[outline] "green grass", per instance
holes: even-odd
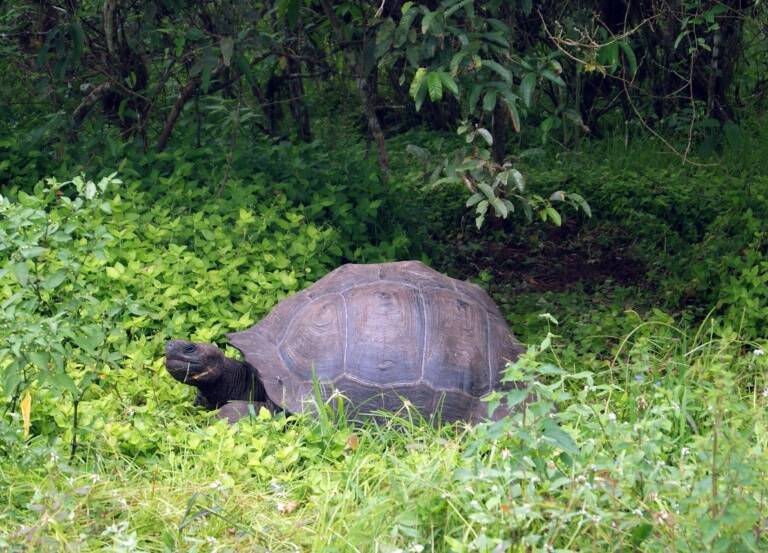
[[[555,370],[558,347],[549,353],[532,350],[519,366],[523,375],[546,374],[538,388],[541,404],[530,406],[526,417],[473,428],[455,427],[437,429],[410,420],[407,411],[378,425],[324,424],[313,419],[260,416],[231,427],[175,407],[171,413],[155,409],[106,416],[104,429],[87,436],[75,462],[66,462],[65,449],[39,435],[24,443],[17,416],[4,435],[6,456],[0,466],[3,508],[0,517],[0,544],[11,550],[223,551],[228,550],[315,551],[497,551],[553,550],[756,551],[766,547],[768,408],[765,358],[738,344],[681,334],[664,322],[638,326],[613,360],[580,365],[578,358],[561,359],[566,371]],[[133,430],[144,437],[137,450],[130,437]],[[44,400],[33,410],[54,408]],[[559,406],[555,415],[548,408],[551,400]]]
[[[752,196],[745,199],[721,172],[708,168],[699,173],[667,164],[654,175],[628,162],[578,160],[567,165],[529,167],[533,185],[545,188],[571,177],[594,206],[596,222],[567,219],[563,231],[534,226],[477,235],[464,223],[461,190],[417,191],[418,174],[402,148],[393,154],[393,188],[381,188],[359,144],[330,154],[314,146],[261,145],[241,158],[223,187],[214,153],[171,152],[155,158],[126,159],[121,163],[122,179],[77,208],[65,199],[86,196],[87,182],[31,186],[25,173],[6,192],[14,201],[0,206],[0,399],[0,548],[12,551],[686,551],[759,551],[768,548],[768,358],[762,329],[768,307],[760,223],[765,177],[749,173]],[[450,274],[471,278],[487,287],[530,352],[512,371],[515,379],[528,380],[538,399],[516,418],[491,425],[434,428],[411,418],[408,412],[362,426],[344,422],[329,406],[328,419],[259,416],[230,428],[192,406],[192,393],[164,373],[162,343],[171,336],[220,341],[225,332],[250,326],[284,297],[306,286],[346,259],[373,261],[423,256]],[[610,259],[618,252],[638,262],[630,279],[613,278]],[[24,432],[19,382],[31,395],[29,437]],[[78,397],[77,451],[72,458],[74,397]],[[580,260],[590,279],[560,269]],[[642,145],[635,159],[649,164],[654,155]],[[688,291],[679,285],[693,274],[701,280]],[[661,235],[672,248],[662,255],[656,247]],[[699,321],[721,299],[716,318]],[[748,217],[742,208],[748,199],[756,210]],[[401,138],[397,148],[422,135]]]

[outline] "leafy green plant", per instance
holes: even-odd
[[[430,168],[430,183],[432,190],[447,185],[460,184],[470,191],[470,195],[466,202],[466,208],[474,208],[476,226],[480,230],[489,214],[498,219],[505,219],[514,212],[516,204],[530,223],[535,216],[543,222],[549,221],[560,227],[562,223],[562,215],[555,207],[559,205],[568,205],[575,209],[580,210],[588,217],[592,215],[590,206],[580,194],[567,192],[560,190],[553,193],[547,198],[530,191],[526,184],[526,178],[510,160],[500,164],[493,160],[489,148],[493,143],[493,138],[487,129],[463,123],[458,130],[458,134],[465,137],[466,143],[472,145],[470,152],[460,148],[451,157],[447,158],[436,168]],[[431,158],[430,153],[424,148],[409,143],[408,151],[419,159],[425,161]]]
[[[489,6],[486,13],[476,10],[472,2],[443,2],[434,12],[427,7],[408,3],[402,7],[403,15],[397,27],[382,25],[378,39],[380,45],[390,45],[393,50],[392,56],[403,55],[416,69],[408,89],[418,111],[427,96],[433,102],[440,102],[447,91],[459,101],[465,121],[458,128],[458,134],[473,146],[470,152],[459,151],[441,163],[441,168],[433,172],[435,187],[450,181],[464,183],[471,193],[466,206],[475,208],[477,229],[482,227],[488,213],[504,219],[519,206],[530,221],[535,211],[543,221],[550,220],[559,226],[562,217],[551,203],[565,201],[590,215],[590,207],[579,194],[554,193],[547,199],[537,194],[527,193],[524,175],[507,158],[507,128],[521,132],[521,110],[532,110],[535,90],[542,79],[560,87],[566,87],[560,76],[562,69],[555,52],[543,57],[516,52],[510,47],[511,27],[498,18],[500,6]],[[420,24],[421,36],[409,27]],[[547,119],[550,127],[555,120],[554,116]],[[529,6],[522,11],[531,12]]]
[[[741,355],[731,344],[706,341],[686,353],[685,376],[669,374],[653,377],[641,369],[626,385],[618,386],[591,370],[566,371],[541,356],[551,343],[549,335],[540,346],[531,348],[508,372],[508,379],[526,383],[534,396],[518,415],[479,429],[464,454],[465,465],[455,473],[461,496],[462,514],[469,523],[463,532],[445,538],[453,551],[489,551],[521,544],[537,550],[621,547],[629,549],[694,551],[703,545],[718,550],[759,550],[765,538],[756,528],[765,522],[762,514],[767,476],[761,461],[766,452],[752,446],[752,439],[765,440],[762,422],[753,434],[745,417],[748,403],[732,399],[737,389],[729,366]],[[505,395],[510,402],[522,406],[527,393],[516,390]],[[708,383],[700,390],[687,386],[681,379]],[[662,355],[667,355],[682,344],[675,338]],[[640,339],[634,353],[649,355]]]
[[[2,365],[3,389],[11,398],[7,409],[14,410],[20,396],[35,384],[50,387],[60,396],[69,395],[74,408],[71,452],[74,456],[77,443],[78,405],[91,384],[98,381],[102,365],[116,363],[121,357],[109,350],[107,338],[113,330],[112,318],[123,308],[119,305],[93,297],[87,277],[105,257],[104,249],[112,238],[100,220],[99,214],[111,213],[112,205],[102,197],[108,187],[120,184],[114,174],[95,182],[81,177],[65,182],[49,179],[37,185],[33,194],[19,192],[14,201],[0,196],[0,250],[6,265],[0,273],[4,290],[0,321],[4,345],[0,354],[6,361]]]

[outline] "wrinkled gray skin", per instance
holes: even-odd
[[[213,344],[188,342],[183,340],[173,340],[166,343],[166,370],[179,382],[196,387],[198,391],[195,403],[207,409],[220,409],[218,416],[233,422],[248,413],[248,403],[253,404],[257,413],[261,405],[274,412],[277,408],[268,400],[263,386],[256,371],[248,364],[226,357],[220,349]]]

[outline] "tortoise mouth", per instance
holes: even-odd
[[[181,358],[167,358],[165,365],[168,372],[177,380],[183,383],[197,380],[201,376],[207,373],[201,363]]]

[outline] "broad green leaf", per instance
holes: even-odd
[[[531,205],[529,201],[524,201],[520,204],[522,208],[528,222],[532,222],[533,218],[533,210]]]
[[[479,128],[478,130],[477,128],[477,134],[478,134],[485,140],[489,147],[493,144],[493,138],[491,134],[487,129],[483,128]]]
[[[424,79],[427,74],[427,69],[423,67],[419,67],[415,73],[413,79],[409,88],[409,93],[412,98],[416,99],[417,95],[423,84]]]
[[[30,246],[26,247],[22,247],[19,251],[24,259],[33,259],[45,253],[46,249],[40,246]]]
[[[362,59],[362,68],[361,66],[363,76],[368,76],[372,70],[376,63],[376,59],[375,50],[376,45],[374,41],[368,41],[363,49],[361,57]]]
[[[533,92],[536,84],[537,76],[533,73],[527,73],[523,78],[519,87],[520,95],[526,107],[530,107],[532,99]]]
[[[421,58],[421,50],[418,46],[411,45],[407,47],[405,54],[407,59],[409,63],[412,67],[419,67],[420,62]]]
[[[566,196],[564,191],[561,190],[553,192],[550,196],[550,201],[564,201]]]
[[[213,69],[217,62],[217,58],[213,54],[211,48],[207,47],[203,50],[203,56],[201,62],[201,85],[204,93],[208,92],[212,76]]]
[[[566,374],[563,368],[558,366],[551,363],[543,363],[537,370],[537,375],[545,375],[549,376]],[[550,348],[552,335],[548,335],[542,342],[540,347],[542,350]]]
[[[554,442],[562,450],[572,455],[577,455],[581,452],[578,447],[570,435],[561,428],[553,421],[549,419],[545,419],[542,423],[544,430],[543,435]]]
[[[549,70],[543,70],[541,74],[545,78],[558,85],[558,86],[565,87],[565,83],[562,78],[557,75]]]
[[[521,127],[520,116],[515,103],[505,99],[504,102],[511,120],[513,128],[516,132],[520,133]]]
[[[439,74],[443,84],[445,88],[447,88],[450,92],[456,96],[460,95],[459,94],[459,90],[458,86],[456,82],[450,74],[441,71]]]
[[[574,193],[569,193],[567,196],[578,205],[587,216],[591,218],[592,214],[590,205],[588,203],[580,194]]]
[[[502,218],[506,218],[508,215],[508,211],[507,207],[500,198],[494,197],[493,199],[489,200],[495,211],[497,215],[501,216]]]
[[[521,193],[524,192],[526,185],[525,176],[518,170],[513,168],[509,170],[509,171],[513,178],[516,184],[517,188]]]
[[[527,399],[529,394],[528,390],[524,389],[515,389],[505,394],[506,404],[510,409],[521,403]]]
[[[73,340],[80,348],[89,353],[94,353],[99,346],[104,342],[104,335],[102,331],[95,327],[84,327],[81,334],[75,335],[72,336]]]
[[[30,362],[36,367],[41,370],[47,370],[49,365],[50,357],[49,353],[37,351],[33,351],[28,354]]]
[[[421,29],[422,34],[426,34],[430,27],[435,17],[437,12],[426,11],[428,12],[423,16],[422,20]]]
[[[379,59],[388,53],[393,43],[395,30],[394,25],[391,21],[391,19],[387,19],[385,23],[390,23],[388,24],[382,24],[377,32],[375,44],[374,55],[376,59]]]
[[[21,360],[17,357],[11,361],[9,365],[4,368],[3,381],[3,389],[6,393],[16,391],[18,386],[20,385],[22,381]]]
[[[299,10],[301,2],[301,0],[278,0],[276,3],[276,8],[279,16],[285,19],[289,26],[291,28],[295,27],[298,21]]]
[[[650,536],[653,530],[653,524],[646,522],[642,522],[633,528],[630,534],[630,539],[633,546],[637,548],[645,541],[648,536]]]
[[[483,59],[482,62],[482,66],[490,69],[497,73],[500,76],[507,82],[511,82],[512,80],[511,74],[508,70],[503,67],[498,63],[492,60],[487,60]]]
[[[67,271],[64,269],[60,269],[53,273],[43,280],[41,284],[42,288],[49,290],[53,290],[63,283],[67,276]]]
[[[677,49],[678,46],[682,39],[687,36],[690,32],[689,30],[684,30],[683,32],[679,33],[675,40],[673,45],[673,49]]]
[[[623,40],[618,43],[623,53],[627,63],[629,69],[629,73],[631,77],[635,77],[637,70],[637,61],[636,56],[630,44],[625,40]]]
[[[195,27],[190,29],[186,32],[186,36],[187,40],[193,41],[197,41],[202,39],[206,37],[206,34],[200,29]]]
[[[599,49],[597,57],[598,61],[604,65],[614,67],[618,65],[619,57],[619,46],[618,42],[614,40],[604,45]]]
[[[473,2],[475,0],[463,0],[455,4],[449,8],[444,12],[444,17],[447,19],[453,15],[456,11]]]
[[[503,35],[499,33],[489,32],[481,34],[484,39],[497,45],[507,49],[509,48],[509,43]]]
[[[234,48],[234,41],[233,37],[229,36],[221,37],[220,44],[220,48],[223,61],[225,66],[229,67],[232,59]]]
[[[461,63],[468,53],[462,50],[453,55],[450,64],[450,73],[455,76],[458,73],[458,69]]]
[[[424,160],[429,159],[429,151],[426,149],[421,147],[414,144],[408,144],[406,147],[406,152],[413,155],[418,158]]]
[[[250,65],[244,55],[240,51],[233,54],[233,59],[235,67],[240,73],[244,75],[248,83],[252,86],[258,84],[254,77],[253,72]]]
[[[486,92],[486,93],[483,99],[483,110],[490,112],[494,110],[496,105],[497,95],[496,90],[490,90]]]
[[[477,193],[472,194],[466,203],[466,207],[471,207],[475,205],[483,199],[483,195],[479,193],[475,192]]]
[[[28,284],[29,278],[29,269],[26,262],[22,261],[15,264],[13,269],[16,277],[20,285],[24,287]]]
[[[79,396],[80,392],[73,379],[65,372],[56,371],[54,372],[49,372],[42,378],[52,384],[57,391],[68,391],[75,397]]]
[[[0,304],[0,309],[5,310],[7,309],[21,300],[25,294],[23,290],[20,290],[12,295],[1,303]]]
[[[494,17],[491,17],[486,20],[490,26],[494,31],[503,35],[509,35],[511,32],[511,28],[505,23],[499,19]]]
[[[722,131],[729,145],[733,148],[738,148],[744,146],[744,134],[740,126],[732,121],[726,121],[722,126]]]
[[[476,211],[479,214],[484,216],[486,213],[489,206],[489,204],[488,200],[483,200],[477,204]]]
[[[458,177],[454,176],[445,177],[435,180],[432,184],[433,188],[443,184],[461,184],[462,180]]]
[[[42,68],[46,64],[48,60],[48,55],[50,51],[51,46],[57,37],[59,30],[57,27],[53,27],[46,35],[46,37],[42,47],[38,53],[36,60],[38,68]]]
[[[472,87],[469,94],[468,103],[468,109],[471,114],[473,112],[477,103],[483,88],[481,84],[477,84]]]
[[[121,275],[125,273],[125,266],[118,262],[112,267],[106,267],[106,274],[108,278],[115,279],[119,279]]]
[[[72,61],[75,63],[79,61],[82,55],[84,47],[84,34],[82,25],[79,19],[74,19],[72,23],[70,24],[69,29],[73,44],[72,53]]]
[[[489,200],[495,198],[495,194],[493,188],[486,183],[484,182],[478,182],[477,186]]]
[[[545,209],[546,214],[557,226],[561,226],[562,220],[559,212],[552,207],[548,205]]]
[[[443,93],[442,80],[440,74],[437,72],[432,72],[427,75],[427,84],[431,101],[437,101],[441,99]]]
[[[715,23],[716,16],[720,15],[729,11],[729,6],[723,3],[717,3],[711,8],[706,11],[702,15],[706,22],[711,24]]]
[[[407,2],[403,7],[403,15],[399,23],[395,32],[394,46],[398,48],[402,47],[405,43],[407,41],[410,28],[413,21],[418,14],[418,9],[410,9],[412,2]]]
[[[427,87],[425,83],[424,86],[419,87],[415,100],[415,106],[417,113],[422,105],[427,93]]]
[[[84,195],[86,199],[90,200],[94,198],[97,192],[96,184],[90,180],[86,182],[84,189]]]

